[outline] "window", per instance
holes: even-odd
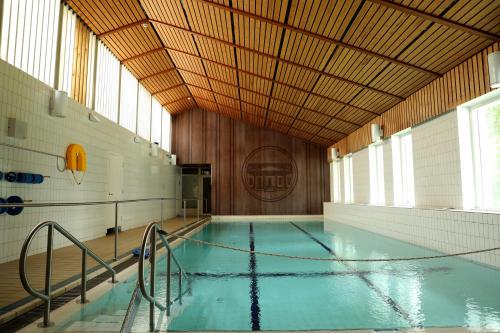
[[[500,91],[498,90],[481,97],[459,108],[458,112],[461,165],[464,208],[469,209],[476,208],[492,210],[500,210]]]
[[[171,116],[169,112],[165,109],[163,107],[162,112],[162,135],[161,148],[167,151],[171,152]]]
[[[61,51],[60,60],[61,60],[59,72],[59,85],[58,90],[66,91],[70,97],[72,92],[73,65],[75,53],[74,51],[75,47],[75,32],[77,17],[65,4],[63,10],[61,41]]]
[[[162,118],[162,107],[160,103],[154,98],[152,99],[151,132],[151,142],[155,142],[159,144],[160,144],[161,140],[161,136],[162,128],[161,124]]]
[[[123,127],[131,131],[131,132],[136,133],[137,115],[137,105],[138,83],[137,79],[124,67],[122,66],[121,82],[120,93],[120,115],[119,124]]]
[[[340,174],[340,161],[333,161],[331,164],[331,178],[332,182],[331,187],[331,196],[332,196],[331,200],[335,203],[337,203],[341,201],[341,197]]]
[[[369,147],[369,162],[370,184],[370,200],[371,204],[378,205],[385,205],[384,175],[383,163],[383,144],[374,144]]]
[[[4,60],[49,85],[53,86],[54,82],[56,47],[58,28],[58,15],[60,7],[60,0],[54,0],[24,1],[13,0],[3,0],[2,25],[2,31],[0,53],[0,57]]]
[[[411,132],[407,130],[392,136],[393,173],[394,183],[394,204],[397,206],[415,206],[414,185],[413,162],[412,141]]]
[[[141,137],[147,140],[150,140],[151,128],[151,94],[145,89],[143,85],[139,84],[138,103],[138,119],[137,134]]]
[[[120,62],[102,42],[98,42],[97,69],[96,82],[95,111],[98,113],[115,122],[118,122],[118,103],[119,81]]]
[[[344,202],[346,203],[350,203],[354,202],[353,183],[353,174],[352,155],[348,155],[350,156],[344,156],[343,160],[344,168]]]

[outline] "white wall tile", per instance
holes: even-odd
[[[439,207],[460,209],[463,207],[462,198],[458,128],[457,112],[453,111],[441,116],[416,127],[412,128],[412,138],[414,162],[415,190],[415,202],[417,207]]]
[[[324,203],[325,229],[333,228],[332,221],[346,224],[375,233],[445,253],[453,253],[480,250],[500,246],[500,214],[475,212],[467,212],[452,210],[375,206],[369,205]],[[469,255],[463,258],[500,268],[500,251],[493,251],[474,255]]]
[[[369,167],[369,156],[367,148],[357,152],[352,155],[353,171],[353,182],[354,202],[357,203],[362,203],[362,204],[370,202],[370,190]]]
[[[36,185],[10,183],[0,180],[0,197],[6,198],[12,195],[20,195],[23,199],[37,202],[66,201],[99,201],[108,200],[108,154],[118,154],[124,157],[124,178],[122,199],[129,199],[159,197],[175,197],[179,174],[178,167],[170,165],[168,157],[150,157],[147,144],[137,144],[133,142],[134,134],[103,117],[99,123],[89,122],[87,109],[73,100],[69,100],[67,116],[63,118],[50,117],[48,110],[51,88],[23,72],[0,60],[0,142],[44,151],[65,156],[66,147],[71,143],[81,143],[85,149],[88,157],[88,171],[81,185],[76,185],[69,171],[61,173],[56,170],[56,158],[11,148],[0,146],[0,170],[5,173],[11,171],[23,171],[43,174],[51,177],[42,184]],[[41,221],[52,220],[59,223],[81,240],[93,239],[105,235],[107,225],[113,225],[114,213],[112,206],[94,206],[90,207],[56,208],[26,208],[19,216],[0,215],[0,263],[18,258],[22,242],[31,228]],[[119,213],[119,222],[123,230],[140,226],[159,218],[160,207],[158,202],[120,204]],[[9,116],[28,122],[28,139],[22,140],[7,137],[7,120]],[[176,216],[175,202],[164,203],[164,218]],[[35,241],[32,246],[32,253],[43,251],[43,239]],[[59,247],[69,244],[63,237],[56,237],[55,246]]]

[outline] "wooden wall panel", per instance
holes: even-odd
[[[194,109],[190,114],[190,121],[189,119],[191,134],[190,143],[199,142],[203,144],[191,144],[189,153],[191,154],[190,160],[193,160],[193,155],[201,163],[205,162],[204,153],[205,149],[204,142],[204,133],[205,129],[204,122],[204,118],[205,112],[198,109]]]
[[[371,143],[370,132],[371,123],[381,124],[384,130],[384,136],[388,137],[406,128],[416,125],[448,111],[466,102],[491,91],[489,80],[487,56],[490,52],[499,51],[500,43],[496,42],[446,73],[441,77],[433,81],[384,113],[333,145],[338,149],[342,155],[362,149]]]
[[[322,213],[322,203],[329,200],[329,192],[328,185],[329,173],[325,148],[272,130],[259,128],[231,118],[215,113],[198,110],[192,110],[173,117],[173,151],[177,156],[179,164],[210,164],[212,168],[212,210],[214,214],[223,215],[244,215],[317,214]],[[255,150],[264,146],[272,146],[287,152],[292,156],[296,166],[296,183],[291,192],[283,198],[271,202],[265,201],[257,197],[248,190],[244,183],[245,161]],[[263,163],[271,163],[270,159],[275,158],[271,154],[261,158],[256,162]]]
[[[90,37],[90,30],[87,28],[82,20],[77,19],[75,24],[74,49],[74,55],[72,73],[72,87],[70,96],[81,104],[86,105],[87,88],[88,70],[89,41]]]

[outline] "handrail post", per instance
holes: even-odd
[[[155,268],[156,262],[155,264],[156,240],[155,242],[156,236],[156,227],[152,227],[150,235],[150,257],[149,255],[150,263],[150,295],[154,300],[155,294]],[[154,331],[154,320],[155,304],[150,302],[150,316],[149,321],[150,327],[150,331]]]
[[[114,216],[115,216],[114,235],[114,256],[113,260],[115,261],[118,260],[118,202],[115,202],[115,211]]]
[[[83,304],[87,302],[86,298],[87,280],[87,249],[83,249],[82,252],[82,262],[81,283],[81,301],[80,299],[81,304]]]
[[[167,265],[166,270],[167,268],[166,277],[166,298],[167,316],[171,315],[170,314],[171,286],[171,253],[170,249],[167,248]]]
[[[179,291],[178,293],[179,303],[182,304],[182,271],[179,266],[179,274],[178,285]]]
[[[183,202],[183,206],[184,210],[183,209],[184,215],[184,222],[186,222],[186,201],[184,198]]]
[[[47,327],[51,325],[50,320],[51,295],[51,284],[52,266],[53,244],[54,225],[49,223],[48,228],[47,242],[46,263],[45,286],[45,294],[48,298],[45,302],[44,314],[43,323],[43,327]]]
[[[163,199],[160,199],[160,224],[162,227],[163,229]]]

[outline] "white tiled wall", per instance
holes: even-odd
[[[352,155],[353,171],[353,182],[354,202],[359,203],[370,203],[370,190],[369,167],[369,156],[368,149],[364,149],[357,152]]]
[[[460,209],[463,207],[462,196],[460,162],[460,156],[458,132],[458,122],[456,110],[443,115],[416,127],[412,128],[412,139],[414,163],[415,195],[415,203],[417,207],[439,207]]]
[[[417,208],[403,208],[352,204],[348,205],[344,204],[324,203],[325,230],[332,226],[327,221],[333,221],[342,223],[407,242],[446,253],[464,252],[496,247],[500,246],[500,214]],[[500,255],[498,251],[467,255],[468,259],[500,268]]]
[[[452,111],[413,128],[411,132],[412,136],[416,208],[391,207],[394,198],[393,187],[392,152],[390,139],[384,141],[384,173],[386,206],[376,206],[366,205],[370,200],[368,147],[353,154],[354,196],[354,204],[349,205],[341,204],[325,203],[324,212],[325,219],[347,224],[387,236],[447,253],[475,250],[500,246],[500,214],[459,211],[463,208],[462,197],[457,111]],[[499,251],[468,256],[468,258],[500,268],[500,255]],[[458,210],[442,209],[453,208]]]
[[[109,185],[108,166],[108,155],[113,154],[123,155],[123,192],[120,199],[128,199],[176,196],[176,185],[179,181],[178,167],[170,165],[170,159],[163,154],[158,157],[150,157],[147,143],[133,143],[134,134],[101,116],[101,122],[96,123],[88,121],[88,110],[73,100],[69,100],[67,116],[63,119],[49,116],[49,95],[51,88],[10,65],[0,60],[0,142],[31,148],[61,155],[65,154],[66,147],[71,143],[81,143],[85,149],[88,157],[88,171],[81,185],[76,185],[69,171],[61,173],[56,170],[56,158],[0,146],[0,170],[4,172],[19,171],[38,173],[52,177],[39,185],[18,184],[0,181],[0,197],[6,198],[12,195],[20,195],[23,199],[38,202],[61,201],[101,201],[108,200]],[[51,220],[59,223],[81,240],[88,240],[105,235],[107,227],[114,224],[114,208],[110,206],[91,206],[93,207],[55,208],[25,208],[24,212],[18,216],[0,215],[0,263],[18,258],[21,245],[29,230],[40,221]],[[119,209],[119,223],[123,230],[140,226],[159,218],[160,207],[158,202],[122,204]],[[28,138],[24,140],[7,137],[7,117],[13,117],[28,122]],[[164,218],[176,216],[176,206],[173,201],[164,203]],[[41,237],[32,244],[32,252],[43,252],[44,245]],[[54,246],[60,247],[68,243],[61,237],[57,237]]]

